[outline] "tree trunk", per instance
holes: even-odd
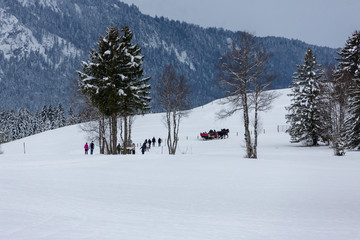
[[[111,154],[112,154],[116,155],[117,153],[116,149],[117,143],[117,114],[113,114],[111,117],[111,133],[110,131],[111,137]]]
[[[128,116],[125,115],[123,118],[124,126],[124,134],[123,149],[124,150],[123,154],[127,154],[127,151],[126,150],[129,145],[128,126],[129,128],[128,123]]]
[[[251,158],[253,154],[251,140],[251,135],[249,129],[249,112],[247,100],[247,94],[245,93],[244,92],[242,96],[243,110],[244,123],[245,135],[245,139],[247,154],[247,158]]]
[[[99,144],[100,154],[104,154],[105,152],[105,120],[103,114],[102,117],[101,115],[98,123],[99,124],[98,128],[99,126]]]
[[[131,129],[132,131],[133,116],[129,116],[128,119],[129,123],[128,124],[128,141],[129,147],[130,147],[132,143],[132,139],[131,135],[132,133]]]
[[[171,124],[171,112],[168,111],[166,114],[166,118],[168,133],[167,143],[169,154],[173,154],[172,147],[172,137],[171,133],[172,129]]]
[[[257,151],[258,135],[258,106],[259,108],[258,103],[257,97],[256,95],[255,107],[254,112],[255,110],[254,119],[254,144],[253,149],[252,158],[256,159],[257,157]]]

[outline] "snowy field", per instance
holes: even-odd
[[[94,155],[84,155],[82,146],[88,141],[77,125],[50,131],[0,146],[4,153],[0,157],[0,240],[7,240],[81,240],[246,240],[360,240],[360,152],[349,152],[343,157],[334,157],[330,147],[304,147],[299,144],[289,144],[289,135],[277,131],[279,125],[285,125],[285,107],[290,103],[285,90],[280,90],[281,95],[275,102],[272,110],[262,115],[263,129],[259,139],[258,159],[245,159],[242,124],[240,114],[225,120],[216,120],[216,114],[222,107],[217,101],[195,109],[182,123],[178,154],[170,157],[165,149],[156,146],[142,156],[138,147],[136,155],[123,155],[109,156],[99,155],[97,147]],[[162,122],[162,114],[150,114],[142,117],[137,117],[133,127],[133,141],[141,144],[145,138],[165,138],[166,130]],[[230,128],[230,137],[224,140],[204,141],[198,138],[200,132],[223,128]],[[23,147],[25,142],[26,154]]]

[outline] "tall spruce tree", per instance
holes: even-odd
[[[109,118],[109,125],[110,133],[108,143],[110,147],[110,153],[116,154],[117,136],[117,118],[119,115],[126,118],[137,113],[143,113],[149,109],[150,96],[148,98],[150,86],[147,83],[150,78],[143,78],[142,62],[144,58],[141,54],[141,48],[137,45],[133,45],[131,42],[133,35],[130,29],[126,26],[122,28],[123,36],[117,27],[110,26],[107,31],[105,36],[100,38],[98,45],[98,51],[92,49],[90,53],[90,61],[82,63],[83,72],[78,71],[79,79],[79,85],[83,93],[91,98],[92,103],[105,117]],[[125,145],[129,145],[129,135],[130,129],[125,129]],[[105,121],[98,121],[100,123]]]
[[[123,37],[122,38],[124,59],[123,57],[123,64],[121,65],[122,71],[125,77],[123,81],[124,82],[123,93],[123,98],[121,99],[120,110],[119,112],[122,119],[123,129],[121,138],[124,146],[124,148],[131,146],[131,128],[134,114],[143,114],[150,109],[149,104],[151,100],[149,96],[150,85],[147,84],[150,79],[150,77],[143,78],[143,73],[142,64],[144,57],[141,53],[142,49],[136,44],[135,46],[132,42],[133,34],[129,27],[126,26],[122,28]]]
[[[304,142],[308,145],[312,145],[314,146],[318,145],[319,141],[325,141],[327,140],[323,133],[324,125],[322,109],[323,105],[320,94],[320,80],[324,74],[317,63],[316,58],[311,49],[308,49],[304,58],[304,64],[297,66],[298,70],[293,76],[291,88],[292,92],[289,96],[292,97],[291,104],[287,109],[290,113],[286,115],[287,123],[291,124],[290,127],[287,131],[291,137],[291,142]]]
[[[351,149],[355,149],[360,150],[360,32],[356,30],[350,38],[347,41],[344,48],[341,49],[338,53],[339,56],[338,61],[338,68],[336,72],[337,80],[345,85],[348,78],[350,78],[350,83],[348,89],[348,91],[347,118],[345,122],[346,142],[346,146]]]

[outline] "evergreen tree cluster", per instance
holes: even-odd
[[[316,63],[316,58],[311,49],[308,49],[304,58],[304,65],[298,65],[298,71],[294,73],[291,87],[292,93],[288,95],[291,97],[292,105],[286,109],[290,112],[286,117],[290,127],[287,131],[290,134],[292,142],[296,142],[307,141],[308,144],[317,146],[319,141],[324,141],[328,140],[324,131],[326,122],[321,118],[325,115],[322,113],[324,104],[323,105],[320,90],[320,79],[323,77],[324,73],[320,65]]]
[[[11,141],[29,136],[46,131],[74,124],[80,122],[79,117],[75,115],[72,109],[70,109],[67,118],[61,103],[56,107],[44,105],[42,109],[34,114],[25,108],[21,108],[16,112],[13,110],[8,111],[4,111],[0,113],[0,143],[8,142]]]
[[[360,31],[355,31],[351,37],[347,41],[344,48],[342,48],[340,52],[338,52],[339,57],[338,60],[338,67],[335,73],[338,78],[337,81],[342,82],[346,81],[350,78],[350,82],[348,90],[348,104],[347,115],[344,128],[345,128],[346,142],[347,148],[353,149],[360,150]]]
[[[333,69],[329,68],[324,71],[316,62],[316,57],[310,48],[306,53],[303,65],[298,65],[298,71],[294,73],[291,87],[292,93],[290,94],[292,103],[287,109],[289,113],[286,117],[290,127],[287,132],[290,134],[292,142],[305,142],[306,144],[315,146],[320,142],[331,142],[334,149],[335,155],[344,155],[344,148],[360,150],[360,31],[355,31],[347,41],[344,48],[339,51],[337,60],[338,64]]]

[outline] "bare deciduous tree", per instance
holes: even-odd
[[[177,75],[175,68],[171,65],[167,65],[161,74],[155,87],[156,95],[155,100],[160,108],[166,112],[165,123],[167,127],[168,131],[167,143],[169,154],[174,155],[176,151],[179,138],[178,138],[181,120],[188,112],[190,105],[189,97],[191,92],[189,87],[184,76]]]
[[[327,109],[326,114],[328,116],[329,126],[329,132],[330,138],[334,151],[334,155],[341,156],[345,154],[345,124],[347,108],[348,100],[348,91],[351,84],[351,75],[346,72],[340,72],[339,70],[335,70],[335,66],[325,65],[325,74],[322,85],[322,94],[326,100],[327,105],[326,108]]]
[[[226,104],[230,104],[231,108],[222,110],[218,115],[222,118],[230,116],[241,109],[243,116],[247,157],[250,158],[257,158],[257,143],[259,119],[258,112],[268,110],[272,101],[277,96],[274,93],[266,91],[273,79],[268,73],[267,62],[270,56],[259,43],[254,35],[247,33],[242,33],[237,42],[233,43],[232,47],[224,56],[219,59],[219,70],[220,68],[219,80],[221,85],[224,89],[227,96],[222,103]],[[251,110],[254,110],[254,141],[252,141],[250,127],[250,118]]]

